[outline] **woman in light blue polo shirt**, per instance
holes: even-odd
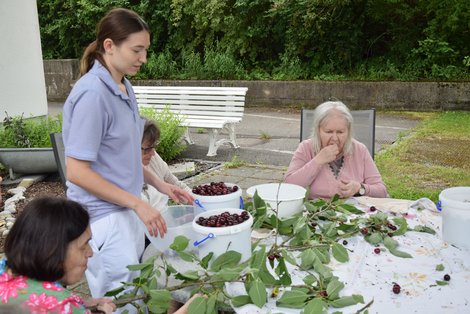
[[[144,181],[154,186],[161,192],[168,195],[175,200],[192,203],[192,196],[178,187],[166,183],[142,168],[141,159],[141,141],[143,129],[143,121],[139,114],[136,99],[131,85],[124,75],[135,75],[146,60],[147,50],[150,44],[150,35],[148,26],[135,12],[124,9],[112,9],[100,22],[97,28],[96,40],[87,47],[81,60],[80,68],[81,76],[74,86],[64,106],[63,119],[63,133],[67,170],[67,197],[85,205],[90,215],[91,221],[93,257],[89,259],[86,277],[93,297],[103,296],[106,292],[132,280],[138,274],[128,270],[125,266],[138,263],[144,249],[144,240],[143,223],[151,235],[164,235],[166,231],[166,224],[160,213],[139,197]],[[128,307],[132,314],[135,309]]]

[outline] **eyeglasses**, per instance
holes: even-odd
[[[149,146],[151,147],[141,147],[142,152],[143,154],[147,154],[151,153],[154,149],[154,146]]]

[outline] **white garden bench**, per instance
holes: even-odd
[[[204,128],[208,130],[209,140],[209,147],[207,156],[216,156],[218,147],[226,143],[230,144],[235,148],[239,147],[236,142],[235,125],[241,121],[243,116],[246,92],[249,89],[245,87],[209,87],[163,86],[133,86],[139,107],[143,107],[152,108],[156,110],[162,110],[166,107],[183,118],[183,126],[187,127],[186,131],[184,135],[184,140],[189,144],[194,144],[190,137],[189,128]],[[222,129],[227,129],[229,137],[217,140],[217,136]]]

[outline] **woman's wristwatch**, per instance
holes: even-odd
[[[358,192],[354,195],[355,197],[360,196],[364,196],[366,192],[364,185],[361,182],[360,184],[360,188]]]

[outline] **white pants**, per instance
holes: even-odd
[[[128,270],[127,266],[139,263],[144,250],[144,233],[143,224],[133,210],[123,210],[111,214],[96,221],[91,224],[92,237],[90,244],[93,251],[93,255],[88,261],[86,276],[91,293],[94,298],[104,297],[105,293],[122,285],[121,282],[130,282],[139,275],[139,272]],[[131,304],[118,309],[115,313],[119,313],[126,309],[131,313],[136,313],[136,309]]]

